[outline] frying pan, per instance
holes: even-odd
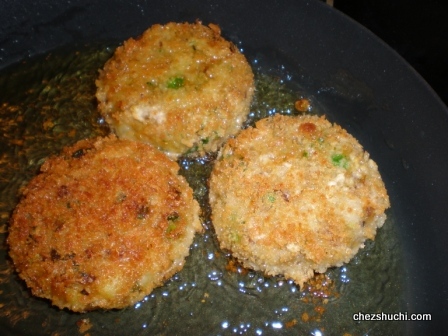
[[[332,119],[358,138],[377,163],[390,195],[396,232],[402,253],[402,269],[400,277],[404,282],[399,294],[403,313],[431,313],[432,321],[404,321],[400,332],[411,335],[433,334],[445,330],[448,313],[448,205],[448,112],[446,107],[423,79],[395,52],[371,33],[344,15],[320,2],[301,0],[272,2],[256,0],[199,1],[163,0],[143,1],[48,1],[3,1],[0,16],[0,67],[5,68],[20,61],[66,46],[94,43],[116,43],[138,35],[154,23],[165,23],[169,21],[194,21],[198,19],[219,24],[228,40],[241,41],[240,46],[252,62],[259,54],[266,58],[271,68],[280,68],[303,84],[316,102],[328,112]],[[0,330],[3,335],[42,333],[42,325],[22,329],[3,312],[0,316]],[[232,334],[232,330],[214,329],[210,328],[195,330],[199,334]],[[293,329],[271,329],[263,333],[289,334]],[[366,331],[369,335],[384,334],[388,325],[385,330]],[[238,329],[238,333],[254,334],[254,329]],[[126,330],[115,330],[116,334],[126,334]],[[49,314],[61,314],[51,308]],[[330,329],[322,334],[332,334]],[[192,331],[185,322],[186,330]]]

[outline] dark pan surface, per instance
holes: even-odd
[[[406,334],[419,335],[434,332],[447,325],[448,302],[448,205],[448,112],[446,107],[419,75],[385,44],[368,31],[335,10],[318,1],[187,1],[79,1],[3,2],[0,17],[0,67],[4,68],[21,60],[53,50],[61,46],[81,45],[87,43],[117,43],[140,33],[154,23],[164,23],[170,21],[193,21],[199,18],[205,23],[212,22],[219,24],[225,36],[234,41],[242,41],[242,49],[254,58],[261,54],[275,67],[284,69],[300,82],[305,83],[306,89],[320,105],[331,108],[328,113],[333,120],[349,130],[363,145],[377,163],[388,189],[393,209],[394,222],[403,253],[403,291],[396,295],[401,295],[403,313],[432,313],[432,321],[402,322]],[[17,334],[14,324],[3,313],[0,317],[1,334]],[[118,330],[116,334],[126,334],[126,330]],[[216,333],[212,328],[207,333]]]

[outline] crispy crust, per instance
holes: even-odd
[[[108,137],[80,141],[71,147],[65,148],[60,156],[51,157],[43,164],[40,174],[30,181],[24,190],[22,199],[16,208],[11,219],[8,240],[10,255],[20,276],[37,296],[50,299],[54,305],[80,312],[100,308],[108,309],[125,307],[140,300],[167,279],[182,268],[195,232],[202,230],[199,218],[199,205],[193,198],[192,191],[183,177],[177,175],[179,166],[157,150],[146,144]]]
[[[254,91],[253,72],[245,58],[234,45],[221,37],[218,25],[211,24],[207,27],[198,22],[193,24],[185,23],[169,23],[165,25],[154,25],[138,38],[125,41],[123,46],[117,48],[114,55],[105,65],[96,82],[99,109],[119,137],[151,143],[174,158],[187,152],[195,152],[201,155],[209,151],[214,151],[231,135],[235,134],[240,128],[247,116]]]
[[[234,139],[230,139],[220,152],[210,179],[210,203],[212,207],[212,220],[222,248],[229,250],[248,267],[263,271],[271,275],[283,274],[301,286],[317,272],[324,272],[328,267],[339,266],[348,261],[363,247],[366,239],[374,239],[377,228],[382,226],[386,218],[385,211],[389,206],[389,199],[376,165],[356,140],[338,125],[332,125],[323,117],[310,116],[290,117],[278,115],[256,122],[256,127],[244,130]]]

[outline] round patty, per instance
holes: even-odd
[[[207,27],[198,22],[193,24],[185,23],[169,23],[165,25],[154,25],[136,39],[132,38],[124,42],[123,46],[117,48],[114,55],[105,65],[96,82],[99,108],[106,120],[119,137],[151,143],[174,158],[184,153],[196,153],[201,155],[209,151],[215,151],[229,136],[238,132],[248,113],[254,90],[254,82],[251,67],[235,45],[221,37],[218,25],[211,24]]]
[[[108,309],[126,307],[147,296],[153,289],[182,268],[196,231],[200,231],[199,205],[193,198],[192,191],[183,177],[178,175],[178,165],[156,149],[146,144],[110,137],[81,141],[63,151],[61,155],[47,159],[38,175],[25,187],[22,198],[11,218],[8,240],[10,255],[20,276],[36,296],[50,299],[54,305],[80,312],[101,308]]]
[[[270,275],[283,275],[293,280],[300,286],[316,272],[324,272],[328,267],[339,266],[351,259],[364,244],[366,239],[374,239],[377,228],[382,226],[386,218],[385,209],[389,207],[389,199],[376,165],[355,139],[339,126],[333,125],[323,117],[309,116],[292,117],[277,115],[257,122],[255,127],[244,130],[234,139],[230,139],[220,152],[211,175],[210,184],[210,203],[212,207],[212,220],[222,248],[227,249],[247,267],[263,271]]]

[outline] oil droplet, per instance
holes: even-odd
[[[283,328],[283,324],[282,323],[278,321],[275,321],[271,323],[272,328],[277,329],[281,329]]]
[[[319,330],[317,329],[313,331],[312,330],[311,335],[316,336],[323,336],[323,333]]]

